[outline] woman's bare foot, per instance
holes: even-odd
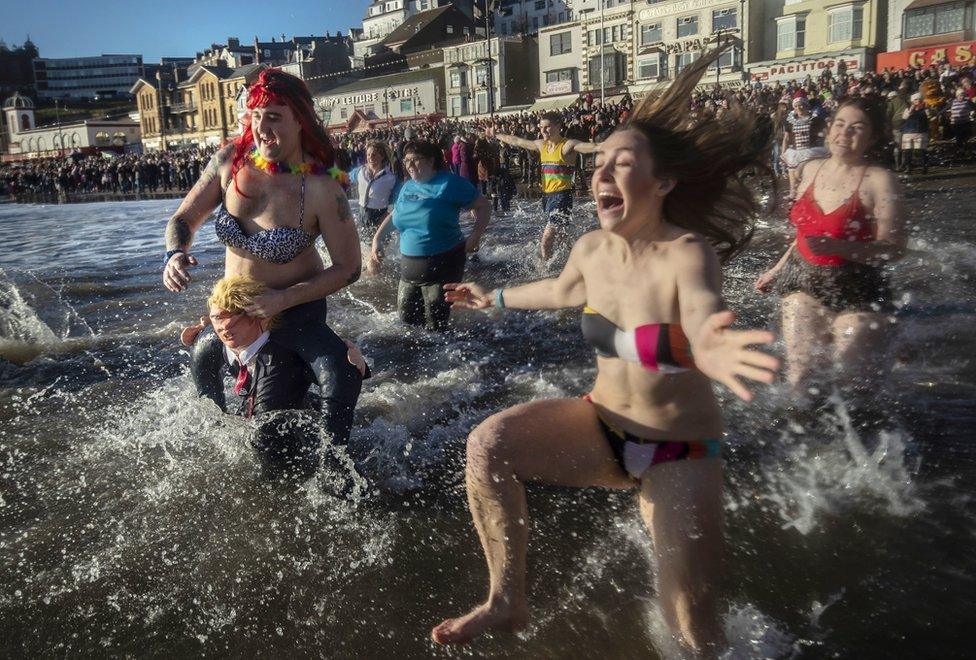
[[[528,618],[528,612],[526,606],[518,607],[497,606],[493,608],[486,603],[475,608],[464,616],[446,620],[434,628],[431,633],[432,640],[439,644],[465,644],[486,632],[495,630],[506,632],[515,632],[526,625]]]

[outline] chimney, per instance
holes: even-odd
[[[235,37],[228,37],[227,41],[229,49],[239,49],[240,45],[239,39]]]

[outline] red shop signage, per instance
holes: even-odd
[[[954,66],[961,66],[974,63],[974,54],[976,54],[976,41],[969,41],[923,48],[882,53],[877,55],[877,72],[881,72],[886,68],[890,70],[897,70],[912,67],[924,67],[945,61]]]

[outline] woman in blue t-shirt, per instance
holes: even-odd
[[[405,146],[403,162],[409,178],[400,189],[392,211],[381,223],[374,236],[367,272],[374,275],[379,271],[383,257],[383,245],[388,234],[395,229],[400,233],[401,271],[398,293],[398,307],[401,319],[409,325],[422,325],[435,330],[445,330],[450,313],[450,305],[444,301],[443,283],[462,281],[466,253],[477,251],[482,236],[489,222],[490,204],[468,180],[444,170],[443,154],[436,144],[420,141],[411,141]],[[464,210],[472,211],[476,218],[474,230],[466,239],[460,228],[459,215]]]

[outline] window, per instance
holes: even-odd
[[[446,33],[449,34],[453,34],[454,32],[454,25],[450,24],[446,25]]]
[[[612,27],[603,27],[603,43],[610,43],[613,41],[612,34]]]
[[[340,111],[340,118],[343,119],[347,119],[348,117],[348,112],[346,108],[341,108]]]
[[[802,50],[805,46],[805,23],[806,17],[803,15],[793,15],[777,21],[777,51],[798,50]]]
[[[678,38],[692,36],[698,34],[698,15],[694,16],[690,16],[677,19],[677,34]]]
[[[450,116],[458,116],[466,114],[467,110],[466,103],[466,98],[455,96],[450,97]]]
[[[861,39],[862,33],[862,22],[863,10],[861,6],[849,6],[828,12],[828,42],[839,42],[857,40]]]
[[[546,7],[546,0],[536,0],[535,5],[534,3],[535,10],[539,11],[540,10],[544,10]]]
[[[550,35],[550,55],[553,56],[572,52],[571,31],[567,31]]]
[[[486,92],[479,92],[476,96],[476,113],[488,113],[488,96]]]
[[[723,69],[737,66],[740,64],[739,49],[734,47],[723,52],[720,56],[718,62],[718,66]],[[709,66],[709,70],[715,71],[716,67],[715,63],[713,63]]]
[[[604,77],[602,84],[605,86],[615,86],[623,82],[626,78],[627,69],[626,62],[627,64],[626,56],[622,53],[616,52],[612,54],[607,54],[602,58],[598,55],[590,58],[588,65],[589,83],[592,86],[601,85],[601,76]]]
[[[598,30],[589,30],[588,33],[588,44],[591,46],[596,46],[601,45],[605,42],[602,38],[602,33]]]
[[[486,85],[487,83],[487,66],[478,66],[475,70],[475,84],[479,86]]]
[[[539,25],[539,20],[537,16],[533,16],[531,19],[531,28],[533,32],[534,32],[538,31]]]
[[[551,83],[570,80],[573,80],[573,73],[574,69],[570,68],[569,68],[546,72],[545,77],[546,83]]]
[[[685,52],[683,53],[679,53],[676,59],[676,73],[680,73],[684,68],[694,62],[698,58],[699,52]]]
[[[717,10],[712,11],[712,31],[716,32],[720,30],[730,30],[738,27],[737,16],[737,10],[735,7]]]
[[[29,130],[31,127],[31,120],[29,114],[23,114],[21,117],[21,130]]]
[[[451,88],[459,88],[464,86],[465,82],[465,76],[463,71],[456,70],[451,72]]]
[[[381,109],[382,115],[383,116],[385,117],[389,115],[389,102],[387,101],[383,101],[381,105]]]
[[[657,54],[646,59],[638,60],[638,79],[660,78],[666,76],[666,60],[661,54]]]
[[[414,100],[411,98],[404,99],[400,99],[399,106],[399,110],[401,114],[406,113],[410,113],[414,112]]]
[[[904,38],[908,39],[965,30],[965,5],[962,1],[953,3],[907,11],[904,15]]]
[[[653,24],[641,25],[641,45],[647,45],[657,43],[662,41],[662,31],[660,22]]]

